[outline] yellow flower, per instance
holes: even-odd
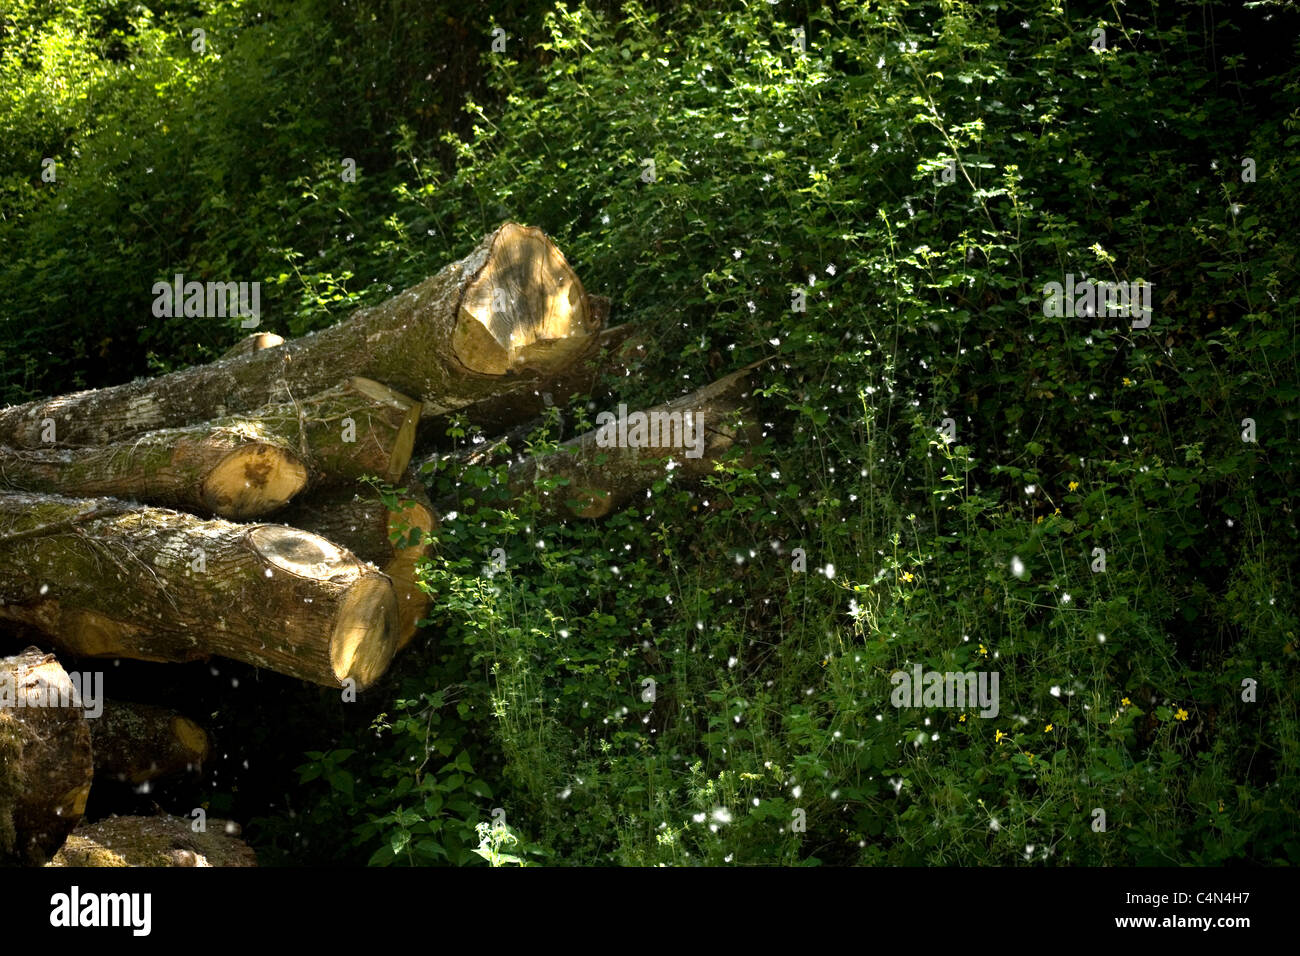
[[[1051,723],[1048,723],[1045,728],[1045,732],[1049,732],[1053,730],[1055,726]]]
[[[1054,509],[1054,515],[1055,515],[1059,516],[1061,513],[1059,508]]]
[[[979,653],[983,656],[988,656],[988,651],[982,643],[979,646]]]
[[[1036,519],[1036,523],[1042,523],[1043,520],[1043,516],[1039,515]]]
[[[1079,483],[1076,481],[1071,481],[1068,485],[1068,490],[1072,492],[1076,490],[1079,486]]]
[[[902,580],[906,582],[911,582],[915,577],[909,572],[905,572],[902,576]]]
[[[1030,753],[1027,756],[1029,762],[1032,762],[1034,758],[1034,754]]]
[[[1125,376],[1122,380],[1124,386],[1130,386],[1133,384],[1132,380]]]
[[[1128,697],[1124,697],[1121,701],[1122,706],[1126,707],[1131,705],[1131,701]]]
[[[1174,716],[1176,720],[1183,721],[1187,721],[1189,714],[1185,709],[1179,708],[1176,712]]]
[[[995,743],[1000,743],[1003,738],[1007,735],[999,729],[995,736]]]
[[[967,716],[966,714],[962,714],[959,718],[959,722],[963,722],[962,723],[966,722]]]

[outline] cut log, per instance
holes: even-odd
[[[295,402],[266,406],[242,416],[234,416],[199,425],[159,430],[106,447],[27,449],[17,450],[0,446],[0,484],[18,490],[76,496],[111,496],[200,511],[238,520],[260,517],[282,506],[307,485],[351,481],[370,473],[391,481],[398,480],[409,461],[419,419],[419,404],[370,379],[354,377],[343,384]]]
[[[170,816],[141,817],[127,816],[109,818],[79,828],[68,837],[67,841],[48,865],[52,867],[256,867],[257,863],[254,851],[241,840],[239,826],[231,821],[208,819],[202,832],[194,831],[192,821]]]
[[[90,722],[94,766],[97,777],[138,784],[200,768],[210,752],[207,733],[194,721],[166,708],[123,701],[105,700],[102,716]]]
[[[310,533],[276,525],[243,525],[109,499],[76,499],[28,494],[1,494],[0,499],[0,616],[32,625],[42,631],[56,647],[74,655],[179,662],[220,655],[333,688],[352,678],[360,689],[370,685],[390,663],[396,638],[397,602],[390,579],[331,542]]]
[[[422,402],[424,416],[436,415],[549,377],[581,356],[598,330],[584,288],[558,249],[540,230],[508,222],[483,239],[469,255],[416,286],[375,307],[361,309],[343,323],[282,345],[147,380],[0,409],[0,443],[31,448],[50,443],[81,445],[106,444],[161,428],[179,427],[313,395],[356,375],[372,378]]]
[[[0,864],[41,865],[50,859],[82,817],[93,776],[90,729],[77,688],[55,658],[32,647],[15,656],[0,658]]]
[[[542,513],[598,518],[626,505],[634,496],[664,477],[697,479],[712,472],[721,458],[736,444],[750,445],[757,437],[751,398],[751,365],[697,391],[648,410],[623,416],[630,427],[640,413],[649,426],[642,436],[629,427],[622,437],[618,426],[610,423],[561,444],[555,452],[518,462],[509,468],[509,495],[516,500],[543,479],[560,479],[558,488],[537,488]],[[454,501],[440,502],[437,509],[442,514],[456,506]],[[620,418],[620,412],[609,412],[610,417]]]
[[[398,481],[410,461],[420,417],[421,404],[369,378],[352,377],[343,384],[292,403],[262,408],[252,416],[262,426],[292,442],[309,463],[314,484],[352,483],[364,475],[376,475],[388,482]]]
[[[344,491],[317,493],[298,499],[278,517],[285,523],[327,538],[380,569],[392,580],[398,603],[398,630],[396,649],[401,651],[413,639],[429,606],[429,596],[418,586],[417,565],[430,552],[430,534],[437,528],[437,519],[431,504],[418,481],[410,480],[404,494],[399,495],[396,510],[392,510],[378,497]]]
[[[565,407],[574,396],[591,395],[598,401],[607,396],[607,390],[600,388],[601,380],[631,377],[634,367],[648,355],[648,344],[632,325],[624,324],[605,329],[594,337],[588,350],[570,365],[553,375],[507,395],[490,396],[462,409],[426,419],[421,424],[417,448],[427,451],[448,445],[447,432],[454,422],[476,428],[489,435],[498,435],[511,429],[527,425],[544,415],[550,406]],[[592,295],[593,314],[603,318],[608,307],[608,298]]]
[[[233,346],[221,355],[219,361],[282,345],[285,340],[279,334],[268,332],[261,332],[249,335]]]
[[[243,519],[259,516],[280,507],[307,485],[308,471],[291,445],[283,438],[249,421],[160,430],[113,445],[83,448],[14,449],[0,445],[0,486],[11,489],[68,495],[121,497]]]

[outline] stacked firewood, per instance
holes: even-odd
[[[265,333],[249,337],[213,364],[0,410],[0,620],[41,645],[0,661],[0,861],[43,863],[62,847],[80,820],[94,773],[136,781],[203,763],[208,741],[198,724],[160,708],[115,703],[91,719],[81,709],[25,706],[21,694],[52,700],[69,679],[49,650],[68,657],[184,662],[220,655],[328,687],[363,690],[383,675],[395,653],[413,639],[429,605],[417,575],[436,535],[438,517],[411,463],[417,441],[455,413],[493,435],[524,425],[550,405],[590,391],[598,376],[640,348],[625,328],[603,329],[609,300],[589,296],[560,251],[540,230],[507,222],[482,240],[468,256],[401,294],[321,332],[290,341]],[[666,421],[693,412],[704,425],[698,450],[685,455],[637,442],[614,448],[594,432],[572,439],[550,454],[511,465],[509,492],[523,495],[543,476],[569,479],[544,502],[558,514],[599,518],[678,466],[685,477],[702,475],[752,426],[741,413],[749,405],[748,369],[659,408]],[[375,478],[400,491],[382,497],[362,478]],[[199,850],[180,848],[175,858],[188,861]]]

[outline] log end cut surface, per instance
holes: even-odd
[[[584,287],[559,250],[539,228],[507,223],[497,231],[489,257],[462,297],[453,346],[460,363],[472,371],[497,376],[522,367],[542,372],[560,369],[587,346],[589,337],[598,330],[599,321],[592,314]]]
[[[396,650],[399,625],[398,605],[392,584],[385,578],[380,580],[364,579],[351,589],[340,609],[339,619],[330,643],[330,660],[336,677],[341,683],[351,677],[359,688],[366,688],[381,676],[387,668]]]
[[[334,629],[329,642],[329,660],[334,676],[340,684],[351,677],[362,690],[375,681],[387,668],[396,650],[398,619],[397,602],[391,582],[385,575],[358,575],[363,565],[351,554],[319,536],[284,526],[264,525],[249,531],[250,541],[265,561],[278,569],[305,579],[349,579],[336,613]]]
[[[236,449],[224,459],[204,478],[201,493],[201,501],[211,512],[236,520],[242,520],[262,515],[283,505],[304,488],[308,480],[307,470],[299,460],[275,445],[256,442]]]

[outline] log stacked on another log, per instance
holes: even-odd
[[[339,687],[349,680],[364,690],[386,669],[396,647],[397,602],[391,579],[325,538],[283,525],[245,525],[107,499],[77,499],[17,493],[0,496],[0,619],[13,619],[38,629],[62,652],[83,657],[119,657],[168,662],[192,661],[215,653],[326,686]]]
[[[357,494],[357,479],[369,476],[397,483],[407,470],[420,419],[518,392],[559,375],[594,347],[608,301],[593,304],[563,255],[539,229],[506,222],[467,255],[413,288],[327,329],[290,342],[267,332],[247,337],[216,362],[159,377],[0,410],[0,490],[0,539],[0,619],[28,624],[66,654],[179,662],[219,654],[327,686],[369,686],[386,668],[396,647],[411,640],[428,603],[415,578],[436,520],[427,500],[411,500],[399,516]],[[404,522],[424,533],[418,540],[391,540]],[[223,519],[299,522],[300,527],[278,524],[239,525]]]
[[[210,747],[207,733],[194,721],[166,708],[122,701],[105,701],[102,715],[90,721],[91,739],[95,774],[101,779],[108,778],[133,784],[143,784],[164,777],[199,769],[209,755]]]
[[[53,440],[68,445],[106,445],[162,428],[182,427],[314,395],[358,375],[373,379],[420,402],[426,418],[467,406],[478,400],[516,391],[561,371],[586,352],[599,327],[581,283],[555,245],[537,229],[508,222],[486,237],[469,255],[416,286],[376,307],[359,309],[350,319],[309,336],[150,379],[0,409],[0,443],[19,448],[39,448]]]
[[[428,555],[437,520],[434,509],[419,483],[413,480],[403,494],[396,494],[392,510],[382,499],[348,491],[320,495],[296,502],[280,516],[285,522],[332,540],[384,572],[393,581],[398,607],[396,650],[400,651],[414,638],[418,625],[428,607],[428,596],[419,586],[417,575],[419,562]]]
[[[0,622],[13,622],[67,656],[181,662],[221,655],[324,687],[364,690],[381,677],[396,651],[413,639],[430,601],[419,580],[440,521],[410,463],[419,431],[442,431],[453,414],[496,436],[584,393],[605,403],[610,381],[632,374],[646,346],[627,326],[603,330],[610,300],[589,296],[559,249],[538,229],[505,222],[460,259],[414,287],[329,328],[288,342],[271,332],[248,336],[213,363],[149,379],[0,409]],[[203,730],[182,716],[147,704],[110,704],[92,734],[81,711],[0,707],[0,861],[42,862],[61,846],[60,865],[206,865],[200,860],[242,860],[241,846],[194,844],[187,820],[120,818],[75,831],[95,767],[104,779],[137,784],[201,766],[209,748]],[[667,474],[699,479],[753,434],[750,368],[646,413],[676,428],[676,442],[610,441],[609,427],[570,439],[552,454],[513,463],[506,480],[508,495],[529,496],[544,478],[542,508],[557,517],[601,518]],[[43,687],[68,683],[56,660],[34,650],[0,663],[0,673]],[[370,475],[389,487],[382,492],[364,487]]]

